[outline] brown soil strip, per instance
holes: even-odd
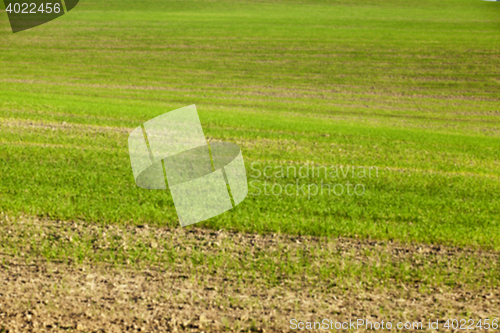
[[[183,331],[190,332],[248,331],[269,332],[291,331],[290,320],[307,321],[363,319],[373,321],[421,321],[425,324],[430,320],[495,318],[500,313],[500,290],[494,272],[498,267],[500,257],[497,252],[341,238],[328,240],[309,237],[245,234],[196,228],[178,229],[125,226],[97,226],[80,222],[11,219],[3,218],[1,227],[0,270],[0,332],[53,332],[67,331],[108,332],[140,331],[151,332]],[[43,252],[44,240],[50,239],[51,247],[78,250],[82,245],[75,238],[92,239],[92,250],[81,263],[74,262],[71,255],[62,255],[48,263]],[[143,248],[144,257],[139,264],[107,259],[98,261],[96,257],[114,244],[109,240],[121,238],[117,252]],[[376,272],[377,267],[381,269],[396,268],[401,271],[384,281]],[[322,273],[322,268],[335,266],[339,269],[325,277]],[[166,258],[175,250],[176,259],[169,262]],[[31,245],[22,245],[27,236]],[[266,271],[266,261],[273,271]]]

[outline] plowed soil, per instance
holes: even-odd
[[[290,319],[304,322],[327,320],[340,321],[361,319],[373,321],[397,322],[439,320],[471,318],[495,318],[500,312],[500,290],[494,276],[500,259],[497,252],[353,239],[323,239],[293,236],[244,234],[195,228],[178,229],[139,227],[94,226],[81,223],[43,220],[4,221],[1,230],[3,249],[0,259],[0,332],[50,332],[69,331],[104,332],[142,331],[147,332],[186,331],[192,332],[247,331],[270,332],[291,331]],[[67,239],[68,249],[78,250],[84,243],[86,232],[95,235],[92,250],[80,262],[71,259],[71,253],[58,254],[59,260],[44,251],[44,240],[52,237],[55,229],[60,237],[49,246],[61,247],[62,239]],[[109,237],[118,238],[125,240],[120,246],[128,251],[129,257],[122,264],[119,258],[96,259]],[[130,261],[132,249],[145,245],[142,253],[155,253],[138,264]],[[9,252],[8,244],[21,244],[28,237],[32,243]],[[161,260],[173,248],[176,252],[176,260]],[[324,274],[324,268],[338,267]],[[81,243],[73,236],[80,232]],[[203,255],[197,262],[195,252]],[[386,272],[395,268],[399,271]]]

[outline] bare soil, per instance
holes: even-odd
[[[35,251],[33,246],[15,254],[4,251],[0,256],[0,332],[49,332],[72,331],[95,332],[165,332],[169,331],[204,332],[237,331],[278,332],[291,331],[290,319],[304,322],[327,320],[340,321],[362,319],[373,321],[397,322],[439,320],[471,318],[475,319],[499,317],[500,309],[500,289],[486,273],[466,271],[463,260],[472,258],[480,271],[489,264],[498,265],[499,253],[469,249],[447,248],[433,245],[409,244],[342,238],[325,240],[309,237],[245,234],[196,228],[184,229],[122,227],[102,226],[97,232],[129,234],[138,237],[147,233],[149,247],[161,253],[165,238],[179,253],[179,259],[170,265],[153,258],[139,266],[119,265],[104,261],[88,260],[79,263],[68,260],[46,260],[46,255],[29,256],[29,251]],[[291,269],[272,282],[269,273],[263,270],[249,270],[242,261],[240,271],[234,267],[241,260],[269,260],[276,251],[295,253],[309,253],[307,267],[320,267],[326,265],[344,265],[343,269],[328,278]],[[434,261],[436,266],[443,266],[440,275],[472,276],[473,281],[461,280],[451,284],[445,277],[441,279],[431,272],[418,278],[411,278],[423,260]],[[44,234],[53,228],[72,224],[59,221],[37,221],[40,228],[3,225],[1,233],[14,238],[31,230],[43,230]],[[385,282],[369,278],[377,267],[388,267],[384,261],[398,262],[399,270],[409,270],[408,278],[395,278]],[[205,254],[206,263],[195,265],[189,253],[195,250]],[[217,266],[209,262],[219,254],[233,259],[226,264]],[[366,273],[350,274],[350,267],[366,267]],[[290,256],[298,263],[302,258]],[[314,253],[327,253],[323,257]],[[80,223],[77,229],[86,228]]]

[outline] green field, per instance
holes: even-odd
[[[364,195],[256,195],[252,187],[247,199],[233,210],[196,226],[252,232],[371,238],[500,249],[500,5],[477,0],[297,1],[176,1],[82,0],[74,10],[53,22],[12,35],[5,11],[0,13],[0,210],[6,214],[34,216],[108,224],[179,226],[176,213],[169,192],[143,190],[135,186],[128,154],[127,137],[131,130],[153,117],[186,105],[196,104],[206,137],[211,141],[223,140],[237,143],[243,151],[249,179],[262,188],[264,175],[256,179],[252,167],[281,166],[374,167],[378,176],[361,178],[350,175],[324,180],[333,183],[363,183]],[[271,184],[318,184],[322,179],[309,174],[309,180],[296,177],[266,179]]]

